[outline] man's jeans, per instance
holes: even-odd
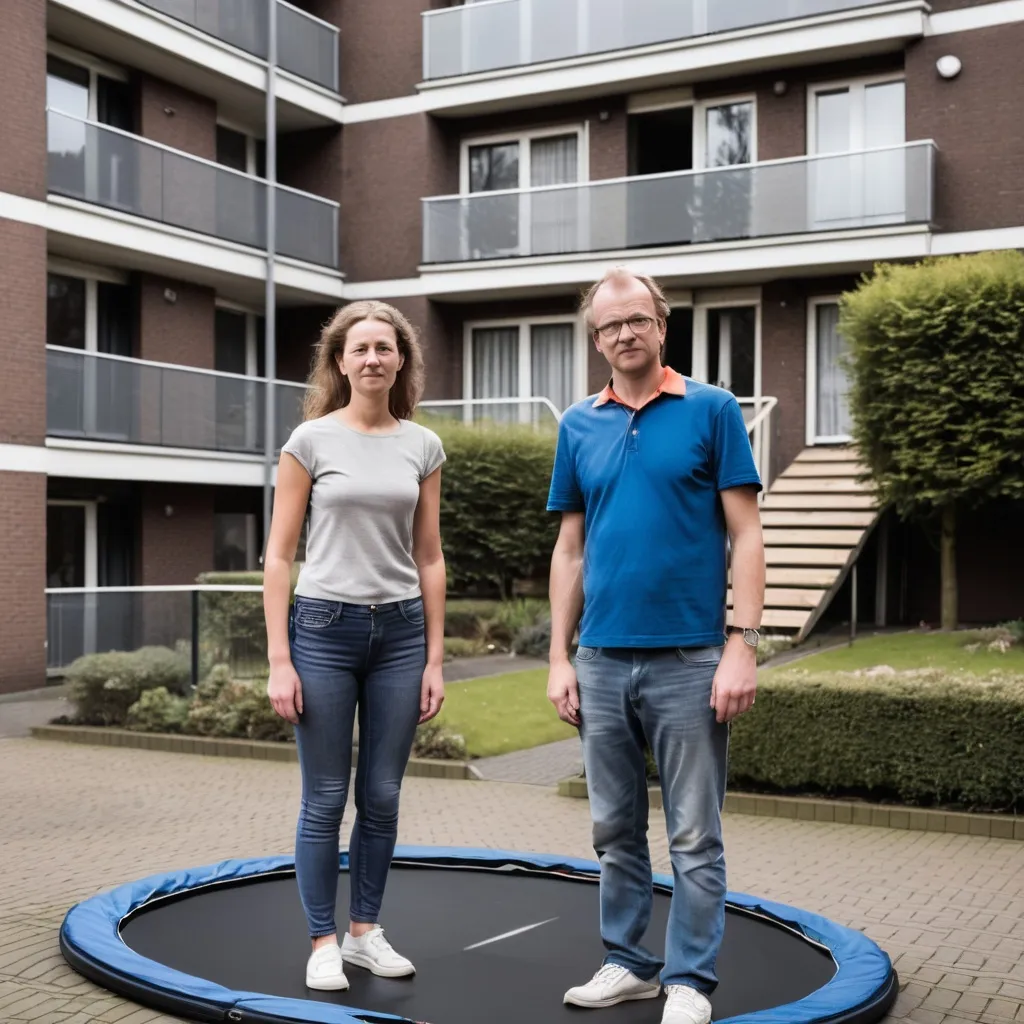
[[[376,924],[396,842],[401,784],[410,754],[420,713],[421,684],[426,660],[425,622],[422,598],[372,607],[296,597],[290,625],[291,657],[302,684],[303,712],[295,732],[302,779],[302,801],[297,826],[295,859],[297,882],[311,937],[334,934],[339,867],[339,833],[352,770],[353,724],[358,705],[360,739],[355,794],[356,815],[349,842],[351,920]]]
[[[601,868],[600,890],[601,932],[607,953],[605,962],[620,964],[647,981],[660,974],[663,984],[685,984],[709,994],[717,986],[716,961],[724,928],[726,876],[720,814],[726,787],[729,726],[718,723],[709,699],[723,647],[648,650],[580,647],[575,661],[580,699],[580,730],[593,826],[593,843]],[[663,962],[641,944],[652,913],[652,873],[647,839],[648,800],[644,753],[645,738],[653,753],[660,777],[674,884]]]

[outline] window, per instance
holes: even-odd
[[[263,443],[263,405],[265,394],[262,382],[248,378],[262,377],[265,357],[264,333],[265,323],[263,315],[219,301],[215,314],[215,371],[233,376],[216,377],[216,404],[217,446],[219,450],[259,451]]]
[[[522,402],[524,398],[547,398],[560,413],[582,396],[585,383],[585,353],[581,347],[582,330],[577,320],[553,317],[518,321],[472,324],[466,330],[464,396],[468,399],[505,399],[500,402],[466,407],[466,419],[492,419],[504,422],[552,422],[550,411],[543,404]]]
[[[821,158],[810,161],[808,176],[811,224],[819,228],[839,228],[903,222],[906,217],[906,112],[905,83],[901,77],[887,77],[811,86],[808,107],[808,153]]]
[[[846,349],[846,344],[838,329],[839,306],[837,297],[823,297],[810,301],[808,311],[807,367],[807,444],[838,443],[849,441],[851,434],[851,421],[848,400],[849,381],[842,362]]]
[[[586,136],[582,128],[544,129],[519,135],[463,141],[460,191],[475,198],[465,204],[465,215],[462,226],[465,258],[495,257],[566,252],[577,249],[581,223],[579,190],[568,188],[524,193],[520,190],[575,184],[587,179]]]
[[[239,512],[219,512],[214,514],[214,570],[220,572],[231,572],[255,570],[259,568],[258,529],[258,518],[255,513]]]

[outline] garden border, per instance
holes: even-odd
[[[177,734],[144,732],[111,727],[54,725],[32,726],[31,735],[37,739],[178,753],[298,763],[295,743],[283,741],[263,741]],[[411,758],[405,775],[458,780],[478,780],[483,777],[471,763],[462,761]],[[354,750],[353,761],[354,766],[358,750]]]
[[[915,831],[950,833],[1008,840],[1024,841],[1024,817],[918,808],[901,805],[884,805],[810,797],[800,797],[734,792],[726,795],[724,811],[729,813],[817,822],[872,826]],[[569,777],[558,784],[559,796],[587,799],[587,783],[583,777]],[[661,789],[654,785],[648,789],[650,806],[660,808],[662,803]]]

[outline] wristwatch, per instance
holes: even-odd
[[[727,625],[725,631],[727,635],[738,633],[742,635],[744,642],[750,646],[756,648],[760,639],[760,634],[758,630],[754,628],[731,625]]]

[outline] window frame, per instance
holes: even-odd
[[[827,293],[809,296],[807,300],[806,343],[805,440],[808,447],[815,447],[825,445],[848,444],[853,440],[850,435],[817,435],[817,391],[818,387],[817,372],[818,320],[817,311],[820,306],[839,305],[842,296],[838,293]]]
[[[900,82],[904,87],[904,117],[906,113],[906,72],[900,68],[888,73],[849,77],[811,82],[806,86],[806,156],[811,157],[821,155],[817,148],[817,109],[816,100],[819,93],[849,89],[852,99],[855,95],[859,97],[856,107],[851,107],[851,145],[849,149],[841,152],[857,152],[864,149],[864,139],[863,98],[868,87]],[[859,130],[859,146],[856,138]]]
[[[459,195],[486,194],[469,192],[470,168],[469,152],[472,147],[518,142],[520,151],[519,170],[519,183],[515,191],[525,191],[530,189],[530,142],[537,139],[576,134],[577,138],[577,179],[575,184],[585,184],[589,179],[589,122],[567,124],[514,131],[463,136],[460,140],[459,179]]]
[[[47,39],[46,55],[56,57],[81,68],[89,74],[88,97],[88,121],[98,122],[98,78],[101,76],[126,83],[130,81],[130,77],[126,69],[56,40]]]
[[[476,397],[473,393],[473,334],[474,330],[517,327],[519,332],[518,360],[519,366],[517,394],[509,398],[510,403],[532,397],[531,365],[532,346],[531,339],[532,326],[550,324],[571,325],[573,329],[573,373],[571,402],[579,401],[587,396],[587,377],[588,337],[583,318],[575,313],[468,320],[463,323],[463,351],[462,400],[467,403]],[[470,420],[474,406],[465,404],[463,417]],[[527,380],[531,384],[524,393]]]

